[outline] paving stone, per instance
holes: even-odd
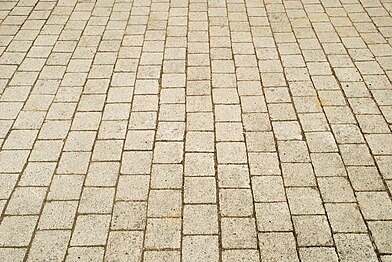
[[[86,186],[114,186],[116,183],[119,172],[120,166],[120,164],[115,162],[92,162],[90,164],[85,183]]]
[[[249,153],[249,161],[250,173],[252,176],[273,175],[280,175],[279,161],[276,153]]]
[[[182,257],[183,261],[214,261],[219,260],[218,236],[185,236],[183,244],[184,246],[182,252]]]
[[[65,256],[67,248],[67,245],[71,235],[71,230],[58,230],[54,231],[52,230],[48,231],[38,231],[35,236],[33,240],[27,260],[28,261],[35,261],[44,259],[55,260],[63,260]]]
[[[75,201],[53,201],[45,203],[38,225],[38,229],[72,229],[72,227],[76,213],[78,203]]]
[[[216,191],[215,178],[211,177],[186,177],[184,180],[184,203],[216,203]]]
[[[334,248],[322,247],[311,247],[307,248],[300,248],[299,251],[301,261],[335,261],[333,262],[339,261],[338,257]]]
[[[389,221],[373,221],[369,222],[369,227],[375,242],[376,246],[379,251],[380,252],[385,253],[389,253],[391,250],[391,222]]]
[[[83,261],[96,260],[102,260],[104,256],[104,251],[105,251],[103,247],[70,247],[67,252],[66,262],[67,261],[73,261],[78,260],[78,259]]]
[[[392,164],[392,104],[391,99],[392,57],[389,3],[360,1],[326,2],[201,1],[197,0],[181,1],[85,2],[75,1],[43,2],[19,1],[2,2],[0,14],[0,192],[0,256],[6,261],[190,261],[378,261],[392,261],[389,233],[391,216]]]
[[[114,188],[104,188],[84,187],[79,204],[78,213],[111,213],[112,211],[113,200],[115,192]]]
[[[106,243],[106,240],[108,232],[110,220],[110,215],[79,215],[77,218],[75,228],[70,242],[72,246],[98,245],[102,245]]]
[[[136,261],[140,261],[141,257],[142,250],[143,236],[143,232],[139,231],[113,231],[109,233],[108,244],[107,250],[105,256],[105,260],[111,261],[116,260]]]
[[[160,250],[158,251],[144,251],[144,261],[148,262],[159,261],[172,261],[179,262],[181,259],[181,255],[179,251],[172,251]]]
[[[252,186],[254,197],[255,202],[269,202],[282,201],[286,201],[286,197],[285,194],[283,181],[280,176],[257,176],[252,178]]]
[[[324,202],[355,202],[355,196],[348,179],[344,177],[321,177],[317,179],[322,197]]]
[[[181,222],[179,218],[151,218],[153,219],[148,219],[145,240],[145,246],[149,248],[157,249],[174,248],[180,248],[181,230]]]
[[[350,261],[360,259],[365,259],[368,261],[378,261],[377,257],[375,253],[371,242],[367,234],[336,234],[334,237],[338,254],[342,261]]]
[[[11,197],[6,210],[6,214],[20,215],[35,214],[39,214],[42,205],[46,194],[45,188],[39,187],[16,187]]]
[[[149,176],[145,175],[130,175],[132,176],[127,175],[123,175],[119,177],[119,178],[116,197],[117,200],[147,200],[148,194]]]
[[[255,248],[257,244],[257,238],[255,229],[254,225],[255,221],[251,218],[222,218],[221,222],[222,234],[222,248]]]
[[[259,231],[267,232],[280,231],[290,231],[293,229],[292,225],[291,218],[287,203],[283,202],[274,202],[272,203],[258,203],[255,205],[256,215],[256,219],[258,226]]]
[[[122,157],[121,172],[123,174],[149,174],[151,167],[150,167],[152,160],[152,152],[148,151],[127,151],[129,152],[124,152]]]
[[[392,215],[392,204],[388,197],[386,192],[357,192],[357,198],[358,202],[365,219],[389,219]]]
[[[298,258],[295,246],[295,242],[294,237],[292,233],[259,233],[259,242],[261,254],[261,259],[268,260],[291,261],[299,261]]]
[[[37,216],[5,216],[2,221],[0,228],[0,232],[2,236],[0,243],[1,247],[8,246],[27,246],[29,243],[34,231],[38,218]],[[24,234],[20,234],[19,232],[24,232]]]
[[[2,150],[0,153],[0,172],[5,173],[14,173],[21,172],[25,163],[26,163],[28,157],[29,151],[23,150],[11,151],[13,150]]]
[[[315,188],[311,187],[297,187],[299,188],[292,187],[294,188],[287,188],[287,196],[290,208],[292,214],[322,214],[324,213],[322,205],[321,199],[318,192]]]
[[[150,217],[180,217],[182,209],[181,206],[182,199],[181,195],[181,191],[177,190],[151,190],[149,193],[148,206],[147,215]]]
[[[332,246],[333,242],[332,235],[328,223],[326,216],[294,216],[293,219],[294,228],[297,235],[297,241],[299,246]]]
[[[252,192],[248,189],[224,189],[220,190],[219,189],[220,212],[222,216],[253,216],[253,208],[252,201],[253,203]]]
[[[353,203],[339,203],[335,204],[326,204],[325,206],[330,223],[333,231],[336,232],[366,232],[366,227],[363,219],[360,212],[357,204]]]
[[[253,250],[249,249],[247,250],[223,250],[222,255],[222,261],[237,261],[254,262],[259,261],[260,258],[259,253],[257,250]]]

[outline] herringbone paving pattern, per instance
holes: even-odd
[[[0,261],[7,261],[249,261],[383,261],[392,262],[392,46],[392,0],[386,0],[18,0],[0,0]]]

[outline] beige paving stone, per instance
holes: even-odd
[[[246,132],[246,141],[247,151],[250,152],[272,152],[276,150],[275,145],[275,143],[272,132]]]
[[[336,204],[326,204],[325,206],[330,223],[333,231],[336,232],[366,232],[366,227],[358,207],[357,204],[351,203],[338,203]]]
[[[253,203],[252,192],[248,189],[220,189],[219,192],[220,212],[222,216],[253,216],[253,206],[252,201]]]
[[[94,260],[102,260],[104,256],[104,248],[102,247],[70,247],[67,252],[66,262],[67,261],[74,261],[78,259],[83,261]]]
[[[118,174],[119,174],[120,164],[116,162],[91,162],[89,168],[86,178],[85,183],[86,186],[114,186],[117,180]]]
[[[44,230],[45,229],[71,229],[73,224],[77,209],[77,201],[53,201],[45,203],[38,225],[38,229]]]
[[[60,140],[40,140],[36,141],[35,145],[31,153],[29,160],[34,161],[57,161],[60,155],[60,152],[63,145],[63,142]]]
[[[307,149],[306,144],[304,141],[278,141],[279,156],[281,161],[284,162],[309,162],[310,160],[309,153]]]
[[[215,172],[215,169],[214,154],[210,153],[185,153],[184,170],[184,176],[214,176]]]
[[[365,137],[373,154],[376,155],[381,155],[379,154],[387,155],[392,154],[392,150],[388,146],[384,146],[391,144],[392,140],[392,138],[391,134],[373,134],[369,135],[366,135]]]
[[[182,209],[181,206],[182,200],[181,191],[177,190],[151,190],[149,193],[148,206],[147,215],[150,217],[180,217]]]
[[[301,128],[298,122],[296,121],[275,121],[272,123],[273,127],[274,133],[278,141],[279,140],[302,140],[302,137]]]
[[[87,171],[90,159],[91,153],[89,152],[64,152],[60,158],[60,159],[57,170],[56,169],[57,174],[83,174],[87,173]]]
[[[301,261],[335,261],[333,262],[339,261],[338,257],[334,248],[322,247],[311,247],[307,248],[300,248],[299,251]]]
[[[122,149],[123,145],[123,141],[119,140],[97,140],[95,144],[93,151],[92,158],[93,161],[109,161],[120,160],[121,158]]]
[[[0,228],[0,232],[3,237],[1,238],[0,243],[1,247],[8,246],[17,246],[19,247],[28,245],[33,234],[38,218],[37,216],[5,216],[2,221]],[[24,232],[24,234],[20,234],[19,232]]]
[[[0,248],[0,253],[1,257],[15,261],[23,261],[25,254],[27,250],[26,248]]]
[[[47,198],[50,200],[79,200],[80,196],[82,190],[83,180],[84,179],[82,175],[57,175],[53,177],[52,183],[49,189],[49,192]]]
[[[28,157],[29,151],[23,150],[11,151],[13,150],[2,150],[0,153],[0,171],[3,173],[12,173],[21,172],[25,163],[26,163]]]
[[[377,249],[382,253],[390,253],[391,249],[391,237],[390,233],[391,229],[391,222],[389,221],[371,221],[373,222],[369,222],[369,227],[375,242]]]
[[[184,205],[184,215],[183,230],[184,234],[214,234],[218,233],[218,213],[216,205]]]
[[[105,245],[109,227],[110,219],[110,215],[79,215],[77,218],[75,227],[71,239],[70,244],[73,246],[99,245]]]
[[[387,195],[387,192],[384,191],[380,192],[357,192],[357,198],[358,202],[365,219],[389,219],[392,215],[392,204]]]
[[[279,162],[278,157],[276,153],[249,153],[249,159],[250,173],[252,176],[259,175],[257,176],[268,175],[280,175],[281,172],[279,166]]]
[[[153,156],[153,162],[156,163],[178,163],[182,162],[183,158],[184,143],[180,142],[156,142],[155,145]]]
[[[92,151],[94,141],[95,141],[96,136],[96,132],[88,131],[71,131],[68,135],[68,136],[63,149],[66,151]]]
[[[392,165],[391,137],[392,117],[391,87],[392,71],[390,42],[392,34],[387,2],[320,2],[206,1],[195,0],[183,1],[83,2],[77,1],[41,2],[19,1],[2,2],[0,14],[0,208],[2,214],[0,226],[0,255],[5,261],[40,260],[67,261],[299,261],[390,261],[389,231],[391,215]]]
[[[211,177],[186,177],[184,180],[184,203],[216,203],[217,199],[216,198],[216,185],[215,178]]]
[[[218,179],[219,187],[222,188],[249,188],[250,186],[249,171],[248,166],[244,165],[218,165]]]
[[[127,151],[123,153],[122,157],[121,170],[120,170],[122,174],[149,174],[151,168],[152,156],[152,152],[148,151]]]
[[[254,262],[259,261],[260,258],[259,253],[257,250],[253,250],[249,249],[247,250],[223,250],[222,255],[222,261],[235,261]]]
[[[360,259],[365,259],[368,261],[378,261],[377,257],[374,251],[374,249],[368,235],[366,234],[336,234],[334,237],[338,254],[342,262],[343,261],[350,261]]]
[[[105,260],[110,261],[120,260],[133,261],[140,261],[141,257],[142,250],[143,236],[143,231],[112,231],[109,235],[107,248],[105,256]]]
[[[389,179],[392,177],[392,173],[390,168],[389,167],[392,162],[392,157],[390,156],[376,156],[375,159],[378,166],[380,170],[381,175],[385,178],[383,179]]]
[[[111,213],[112,211],[113,200],[115,192],[114,188],[104,188],[84,187],[79,204],[78,213]]]
[[[326,202],[355,202],[355,196],[348,179],[344,177],[321,177],[317,179],[323,201]]]
[[[116,200],[147,200],[149,188],[148,189],[149,183],[149,179],[150,179],[148,175],[123,175],[119,177],[117,189]]]
[[[254,219],[250,218],[222,218],[221,222],[222,234],[222,248],[255,248],[257,245],[257,239],[255,227],[255,223]]]
[[[294,216],[293,219],[294,228],[297,235],[297,241],[299,246],[332,246],[333,242],[332,235],[328,223],[326,216]]]
[[[27,260],[28,261],[46,260],[46,259],[55,261],[56,260],[63,260],[65,256],[69,239],[71,235],[71,230],[46,230],[44,231],[38,231],[34,237],[29,253]]]
[[[310,133],[305,133],[306,140],[309,147],[310,152],[337,152],[338,149],[332,133],[328,132],[312,132]]]
[[[279,176],[256,176],[252,178],[252,186],[254,197],[255,202],[269,202],[282,201],[286,201],[286,199],[283,182],[282,178]]]
[[[342,145],[341,144],[340,149],[344,163],[347,165],[371,165],[373,164],[373,160],[369,151],[365,144],[346,144],[346,145]]]
[[[280,231],[290,231],[293,229],[292,225],[291,218],[287,203],[283,202],[274,202],[270,203],[259,203],[255,204],[256,215],[256,219],[259,231],[267,232]]]
[[[16,174],[1,174],[2,182],[0,185],[0,198],[3,199],[8,199],[13,191],[18,179],[18,175]]]
[[[184,261],[214,261],[219,260],[219,253],[218,236],[185,236],[183,240],[182,259]]]
[[[144,260],[142,260],[146,262],[161,261],[174,261],[176,262],[181,261],[181,255],[179,251],[171,251],[161,250],[157,251],[151,250],[153,251],[144,251]]]
[[[215,125],[216,131],[215,129],[216,140],[219,141],[244,141],[244,136],[242,124],[233,122],[234,123],[229,123],[223,122],[225,123],[216,123]]]
[[[287,188],[286,192],[287,194],[288,201],[290,208],[292,214],[323,214],[324,212],[321,200],[319,193],[315,188],[311,187],[294,187],[292,188]]]
[[[44,123],[39,134],[39,138],[42,139],[63,139],[67,136],[70,125],[71,124],[69,120],[62,121],[53,120],[55,121],[48,121],[44,122]]]
[[[294,237],[292,233],[259,233],[258,237],[259,239],[260,251],[261,259],[267,260],[290,261],[299,261],[298,258],[295,246],[295,242]]]
[[[356,191],[363,191],[372,190],[376,191],[380,190],[384,190],[384,186],[382,182],[382,180],[379,174],[377,169],[374,167],[350,167],[347,169],[350,180],[353,187]]]
[[[145,239],[145,247],[155,249],[180,248],[181,232],[181,222],[179,218],[152,218],[148,219]]]
[[[311,156],[312,163],[314,167],[315,175],[318,177],[341,176],[346,176],[347,174],[342,160],[338,153],[312,153]]]
[[[5,149],[32,149],[34,141],[35,141],[38,132],[34,130],[15,130],[11,131],[4,143],[2,148]]]
[[[282,170],[284,181],[286,186],[316,186],[316,181],[314,177],[314,173],[312,167],[310,163],[282,163]]]
[[[45,197],[46,192],[45,188],[39,187],[16,187],[11,197],[6,210],[6,214],[18,215],[39,214],[42,205]]]
[[[156,136],[157,140],[182,140],[184,139],[185,127],[185,123],[183,122],[159,122],[158,124]]]

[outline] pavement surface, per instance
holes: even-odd
[[[1,0],[0,8],[0,261],[8,261],[249,261],[373,261],[392,262],[392,46],[392,0],[71,0],[47,1],[27,0],[13,1]]]

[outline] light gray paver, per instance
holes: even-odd
[[[392,177],[392,24],[390,0],[311,1],[299,0],[120,0],[101,1],[65,0],[3,0],[0,5],[0,257],[5,261],[290,261],[391,261]]]

